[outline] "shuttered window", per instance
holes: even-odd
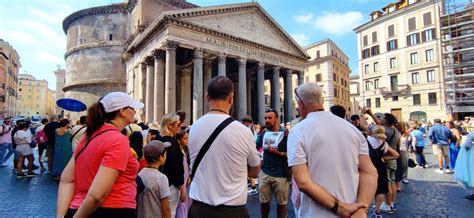
[[[368,44],[368,38],[366,34],[364,37],[363,35],[363,46],[367,46]]]
[[[376,43],[377,41],[377,32],[373,32],[372,35],[372,43]]]
[[[395,33],[394,29],[394,25],[390,25],[389,27],[388,25],[388,36],[389,38],[394,36],[394,31]]]
[[[414,16],[412,19],[411,17],[408,21],[408,31],[412,31],[416,29],[416,19]]]
[[[424,26],[427,26],[432,25],[431,12],[429,12],[424,14],[423,15],[423,20]]]

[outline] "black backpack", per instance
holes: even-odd
[[[379,169],[382,167],[384,167],[384,162],[383,164],[382,159],[384,155],[383,150],[382,151],[384,142],[375,149],[374,149],[371,144],[367,139],[369,150],[369,155],[371,159],[372,162],[377,169]]]

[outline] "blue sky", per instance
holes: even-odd
[[[126,2],[126,0],[0,0],[0,38],[10,43],[19,53],[22,66],[19,72],[31,74],[38,79],[46,79],[49,83],[49,87],[54,90],[55,84],[54,72],[58,66],[65,67],[64,55],[66,46],[66,36],[62,29],[62,21],[68,15],[80,9],[116,3]],[[369,20],[369,14],[374,10],[379,10],[386,5],[399,0],[277,0],[259,0],[258,2],[299,44],[303,46],[328,38],[334,41],[350,58],[349,64],[353,73],[358,73],[357,62],[357,48],[356,35],[351,29]],[[188,2],[203,6],[207,6],[246,2],[239,0],[192,0]]]

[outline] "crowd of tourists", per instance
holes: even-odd
[[[414,121],[400,122],[390,112],[377,117],[367,107],[346,119],[346,112],[342,106],[332,106],[329,111],[324,111],[322,91],[316,83],[304,83],[294,90],[299,116],[291,125],[280,123],[279,111],[270,108],[265,111],[264,125],[255,125],[250,115],[236,121],[230,116],[234,101],[234,85],[228,77],[218,76],[210,80],[207,89],[209,111],[190,126],[186,126],[186,113],[180,111],[164,115],[160,123],[136,123],[136,111],[145,107],[125,93],[111,92],[88,108],[87,114],[72,126],[70,119],[44,119],[39,127],[33,129],[30,122],[20,121],[13,127],[10,119],[5,119],[0,132],[0,167],[12,156],[18,180],[47,173],[58,182],[57,217],[249,217],[246,206],[248,195],[259,195],[261,217],[269,217],[273,196],[276,202],[276,217],[286,217],[288,200],[292,201],[296,217],[366,217],[371,204],[374,217],[382,217],[382,213],[394,214],[397,209],[397,192],[401,192],[404,184],[409,184],[408,171],[410,167],[429,169],[430,165],[424,155],[425,146],[431,144],[438,159],[434,170],[438,173],[451,174],[468,189],[474,188],[474,170],[469,166],[474,159],[472,150],[474,119],[443,122],[436,118],[433,124]],[[35,164],[34,149],[38,149],[38,165]],[[465,197],[474,201],[474,192]]]

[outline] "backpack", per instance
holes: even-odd
[[[38,132],[36,136],[36,140],[38,143],[39,144],[44,144],[48,142],[48,138],[45,132],[44,133],[44,128]]]

